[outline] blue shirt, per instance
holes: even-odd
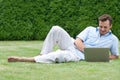
[[[118,56],[119,54],[119,49],[118,51],[119,46],[119,42],[117,37],[113,34],[112,33],[110,30],[107,34],[100,36],[99,29],[99,27],[95,28],[96,27],[90,27],[92,26],[88,27],[80,33],[77,35],[77,39],[78,38],[82,39],[85,46],[88,47],[96,47],[109,48],[111,53],[112,54]],[[77,50],[77,54],[81,55],[79,54],[81,54],[80,50],[79,53]]]

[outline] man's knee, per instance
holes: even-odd
[[[54,31],[58,31],[63,29],[59,26],[53,26],[51,30]]]

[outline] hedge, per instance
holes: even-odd
[[[120,5],[119,7],[120,4],[118,0],[112,0],[114,1],[106,0],[0,0],[0,40],[44,40],[48,32],[52,26],[57,25],[58,25],[64,28],[70,35],[70,36],[74,37],[86,27],[89,26],[93,26],[97,27],[98,26],[97,22],[97,18],[101,15],[106,13],[111,15],[113,18],[113,26],[112,30],[115,35],[120,39],[120,28],[119,30],[120,24],[119,26],[120,20]]]

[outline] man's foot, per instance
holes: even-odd
[[[9,58],[8,56],[8,62],[15,62],[20,61],[20,58],[14,56],[10,56]]]
[[[28,57],[22,57],[10,56],[12,57],[8,57],[8,62],[35,62],[35,61],[34,57],[26,58]]]

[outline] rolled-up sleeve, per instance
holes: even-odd
[[[78,34],[76,38],[79,38],[84,41],[87,39],[89,31],[92,27],[89,27],[85,28],[82,32]]]
[[[114,38],[112,46],[110,50],[111,50],[111,54],[118,56],[119,54],[119,43],[118,38],[114,36],[116,38]]]

